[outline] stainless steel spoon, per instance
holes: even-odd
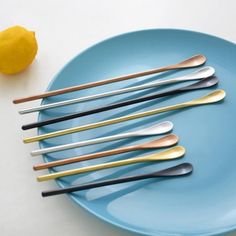
[[[41,149],[37,150],[31,152],[31,155],[33,156],[54,152],[61,151],[74,148],[96,144],[101,143],[117,140],[127,138],[145,136],[149,136],[163,134],[168,132],[172,130],[173,128],[173,123],[168,121],[163,122],[150,127],[136,131],[119,134],[90,140],[83,141],[61,145]]]

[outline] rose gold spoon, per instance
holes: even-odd
[[[170,70],[187,68],[196,67],[201,65],[205,63],[206,59],[206,57],[200,54],[201,55],[196,55],[176,64],[171,65],[158,68],[145,71],[132,74],[125,75],[118,77],[112,78],[105,80],[97,81],[85,84],[77,85],[78,86],[69,87],[57,90],[50,91],[40,94],[22,98],[17,99],[13,100],[14,101],[12,102],[16,104],[25,102],[39,99],[57,95],[71,92],[90,88],[100,86],[107,84],[113,83],[130,79],[138,77],[140,77],[153,74]]]
[[[38,164],[33,167],[34,170],[40,170],[52,167],[59,166],[67,164],[94,159],[97,158],[119,154],[133,151],[149,149],[155,149],[167,147],[174,145],[178,142],[179,137],[173,134],[170,134],[158,139],[156,139],[152,141],[140,144],[121,148],[111,150],[100,152],[89,154],[77,157],[74,157],[66,159],[58,160],[46,163]]]
[[[50,180],[72,175],[75,175],[88,172],[100,170],[110,168],[133,164],[147,162],[151,162],[160,161],[171,160],[183,157],[185,153],[185,148],[181,146],[175,146],[175,147],[165,150],[161,152],[152,154],[147,156],[135,157],[117,161],[98,164],[96,165],[86,166],[79,168],[56,172],[36,177],[39,182],[44,181]]]

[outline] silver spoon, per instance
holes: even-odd
[[[181,82],[189,81],[193,80],[197,80],[208,77],[212,76],[215,72],[214,68],[209,66],[201,69],[197,70],[192,73],[179,77],[170,79],[162,80],[160,80],[156,82],[149,83],[142,85],[130,87],[126,88],[98,94],[82,97],[68,100],[39,106],[31,108],[25,109],[18,112],[21,114],[25,114],[29,113],[57,107],[74,104],[76,103],[88,101],[102,98],[107,97],[113,96],[135,91],[142,90],[163,85],[171,84]]]
[[[119,134],[90,140],[83,141],[72,143],[45,148],[37,150],[31,152],[31,155],[34,156],[48,153],[60,151],[85,146],[101,143],[117,140],[121,139],[134,137],[147,136],[158,135],[166,133],[172,130],[173,128],[173,123],[168,121],[163,122],[150,127],[136,131]]]

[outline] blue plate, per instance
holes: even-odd
[[[166,29],[154,29],[124,34],[104,41],[82,52],[66,65],[53,80],[48,89],[52,90],[85,83],[175,63],[196,54],[204,54],[208,59],[206,64],[214,67],[220,80],[218,87],[226,91],[227,96],[224,102],[177,111],[170,112],[145,118],[46,140],[40,143],[41,148],[95,138],[143,128],[167,120],[172,121],[175,127],[173,132],[180,137],[180,144],[186,148],[187,152],[184,158],[167,162],[152,164],[141,164],[98,171],[85,174],[62,178],[56,182],[63,188],[75,184],[157,170],[185,162],[191,162],[194,166],[194,172],[191,176],[165,180],[148,180],[105,187],[69,194],[70,198],[93,214],[107,222],[130,231],[146,235],[213,235],[227,232],[236,229],[236,135],[236,48],[235,44],[213,36],[190,31]],[[99,121],[146,110],[187,101],[206,94],[215,88],[210,88],[180,95],[168,97],[77,119],[47,126],[39,130],[40,134]],[[43,103],[54,102],[102,92],[153,81],[162,78],[170,78],[189,73],[195,69],[189,69],[180,71],[174,71],[99,87],[66,94],[46,99]],[[156,92],[165,88],[157,88],[147,90],[49,110],[40,113],[39,120],[51,118],[77,111],[81,111],[103,105]],[[156,138],[152,137],[144,139],[128,139],[59,152],[44,156],[45,162],[68,157],[76,156],[143,142]],[[119,155],[53,168],[53,172],[147,154],[151,152],[133,152],[128,154]],[[183,86],[179,84],[168,87],[178,87]]]

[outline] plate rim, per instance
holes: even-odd
[[[88,51],[101,44],[114,39],[128,35],[138,33],[143,33],[153,31],[172,31],[188,33],[201,35],[205,37],[211,37],[229,44],[236,46],[236,43],[221,37],[206,33],[198,31],[180,28],[148,28],[139,30],[129,31],[115,35],[109,37],[90,45],[83,50],[82,50],[65,63],[53,77],[50,81],[46,88],[45,92],[50,91],[52,86],[57,79],[60,74],[75,60],[84,53]],[[82,202],[77,199],[73,194],[66,194],[75,204],[76,202],[77,207],[80,206],[84,209],[104,222],[120,229],[128,232],[146,236],[150,236],[155,235],[153,233],[141,230],[136,229],[132,227],[124,225],[120,223],[113,221],[94,211],[88,207]],[[220,228],[213,232],[191,232],[187,234],[189,235],[207,236],[218,235],[232,232],[236,230],[236,224],[229,226]],[[183,234],[180,232],[176,232],[170,233],[161,231],[157,231],[158,235],[163,236],[170,236],[174,234]],[[64,188],[63,184],[59,180],[55,180],[56,184],[61,188]],[[40,149],[43,148],[43,142],[39,141],[38,145]],[[37,120],[40,121],[42,115],[39,111]],[[41,134],[41,130],[39,127],[37,130],[37,135]],[[45,104],[44,103],[45,99],[41,99],[41,105]],[[46,158],[43,154],[43,161],[46,162]],[[51,169],[49,172],[53,172]]]

